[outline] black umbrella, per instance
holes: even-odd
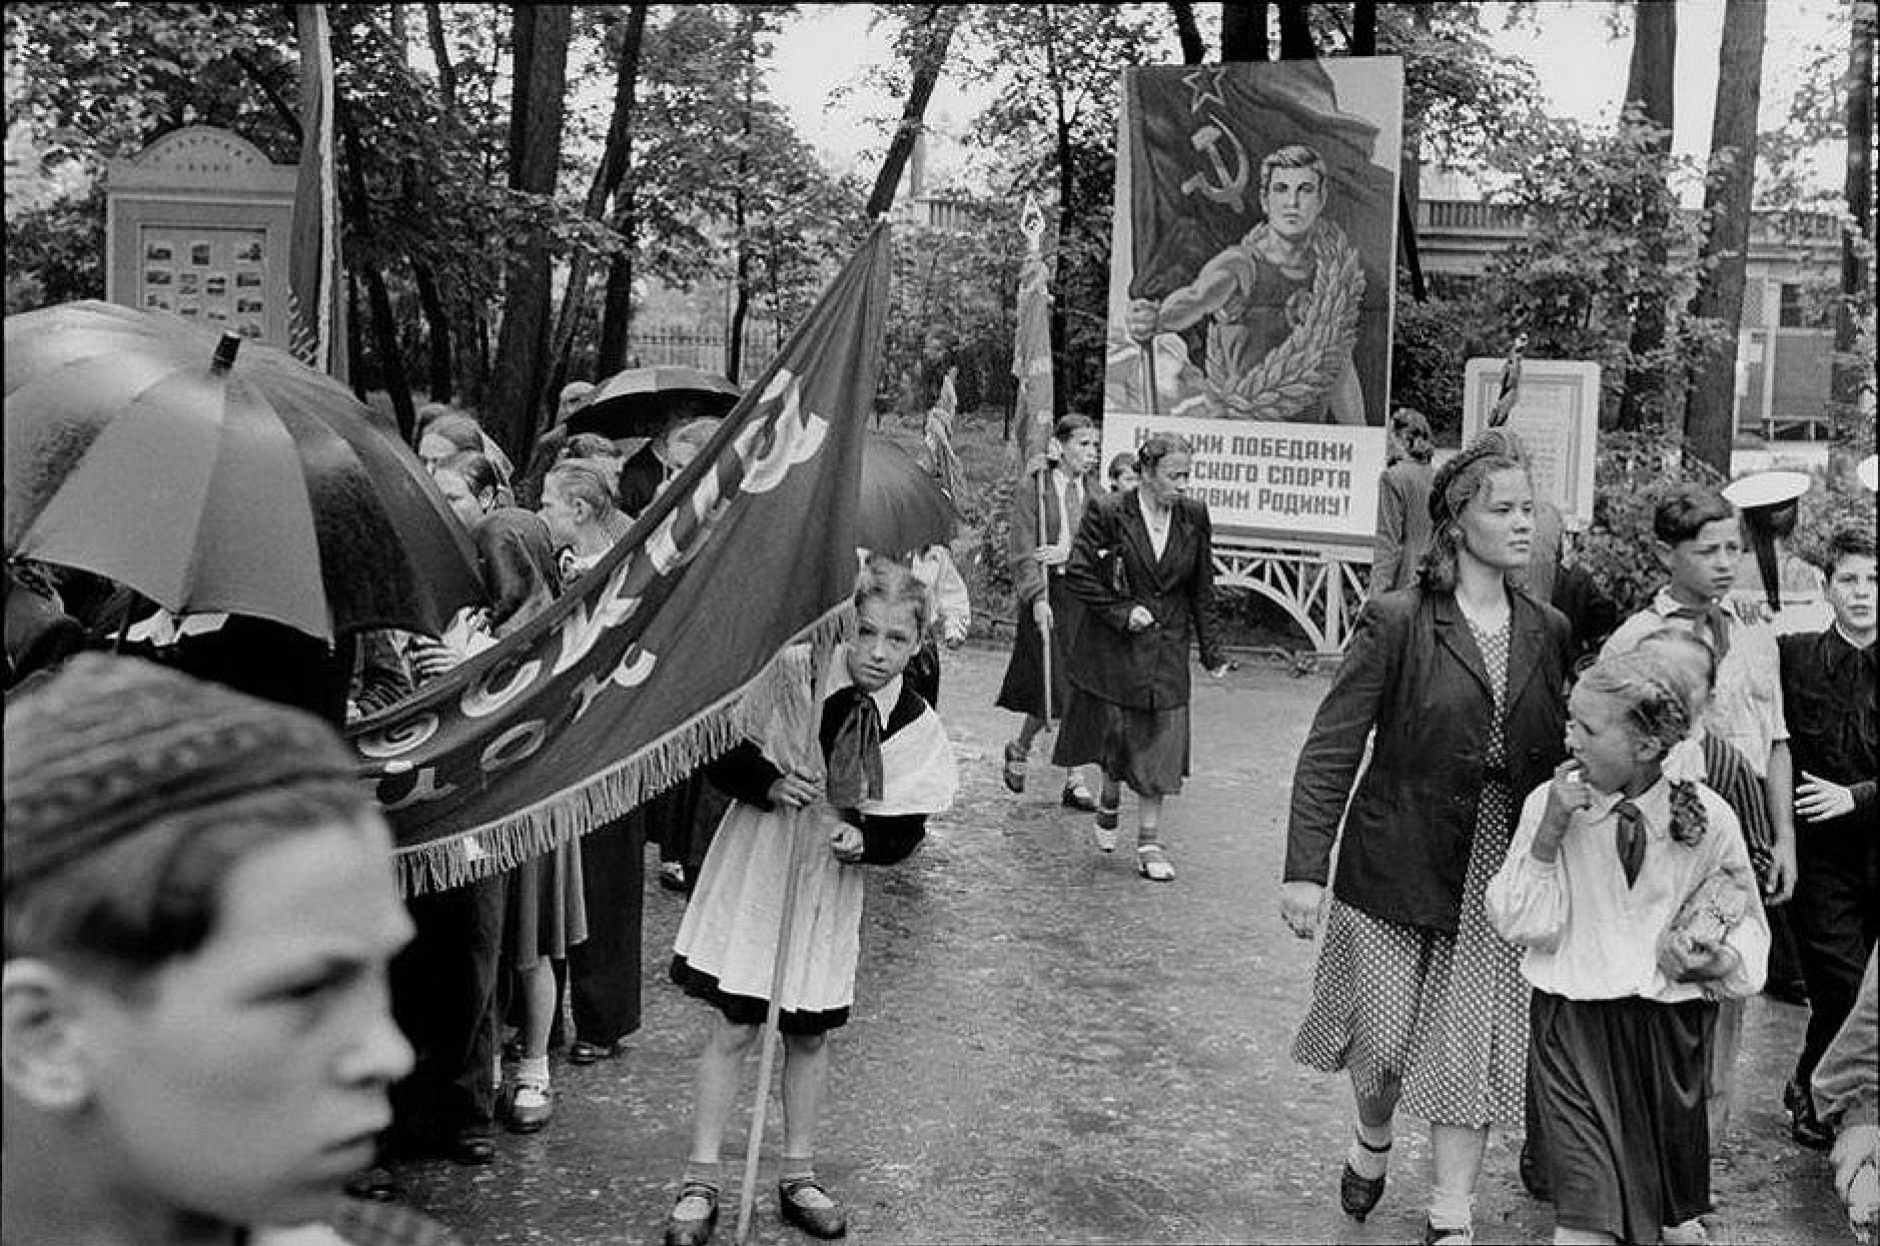
[[[90,300],[5,317],[4,546],[6,555],[84,569],[117,581],[178,613],[224,612],[271,620],[323,639],[361,628],[395,627],[437,634],[457,607],[484,598],[474,552],[461,526],[412,451],[343,385],[276,350],[175,317]]]
[[[930,473],[897,444],[872,434],[865,442],[862,460],[856,543],[876,553],[898,556],[952,540],[959,518],[953,504]]]
[[[592,399],[568,419],[569,434],[592,432],[613,439],[656,436],[675,421],[726,415],[742,395],[741,387],[719,374],[681,366],[659,365],[624,370],[600,383]]]

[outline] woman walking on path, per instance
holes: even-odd
[[[1027,762],[1033,741],[1047,726],[1047,708],[1062,716],[1068,690],[1066,667],[1083,611],[1064,586],[1064,576],[1077,526],[1089,499],[1099,491],[1093,474],[1100,452],[1097,430],[1089,417],[1073,414],[1062,417],[1055,426],[1057,462],[1044,462],[1024,477],[1013,497],[1009,528],[1008,558],[1018,605],[1014,645],[996,705],[1025,715],[1017,737],[1004,747],[1003,780],[1010,791],[1021,794],[1025,788]],[[1090,812],[1097,802],[1075,770],[1067,772],[1061,800],[1064,806]],[[1045,635],[1050,634],[1048,661]]]
[[[1442,467],[1431,488],[1433,538],[1416,587],[1373,597],[1364,607],[1344,659],[1300,753],[1293,786],[1281,912],[1296,936],[1308,938],[1325,918],[1311,1005],[1293,1048],[1294,1059],[1328,1072],[1349,1070],[1359,1119],[1339,1184],[1346,1213],[1362,1220],[1382,1196],[1397,1106],[1429,1120],[1436,1177],[1423,1241],[1458,1246],[1472,1242],[1473,1194],[1491,1121],[1520,1122],[1528,1035],[1526,986],[1518,974],[1518,954],[1488,927],[1483,891],[1507,852],[1516,798],[1547,780],[1562,757],[1570,640],[1566,618],[1508,583],[1507,574],[1526,563],[1534,528],[1532,486],[1522,465],[1478,441]],[[1330,905],[1323,905],[1329,861],[1343,821],[1343,841]],[[1358,772],[1374,733],[1371,764]]]
[[[1063,766],[1100,762],[1104,779],[1097,814],[1096,843],[1103,852],[1115,850],[1120,786],[1125,781],[1139,797],[1138,870],[1147,879],[1170,882],[1175,874],[1158,838],[1163,798],[1179,793],[1189,769],[1190,639],[1197,641],[1203,666],[1216,676],[1226,669],[1208,613],[1212,590],[1211,524],[1205,505],[1186,497],[1193,449],[1182,438],[1156,434],[1138,452],[1142,482],[1135,488],[1093,501],[1077,535],[1066,578],[1070,594],[1082,603],[1085,617],[1075,637],[1070,674],[1072,693],[1052,761]]]

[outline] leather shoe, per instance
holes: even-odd
[[[778,1191],[780,1209],[783,1219],[813,1236],[824,1239],[838,1238],[846,1234],[846,1213],[840,1204],[834,1200],[813,1176],[779,1182]]]
[[[346,1178],[343,1184],[343,1193],[352,1198],[374,1202],[392,1202],[404,1197],[404,1188],[392,1171],[382,1164],[375,1164]]]
[[[1001,778],[1008,790],[1015,794],[1023,794],[1026,784],[1028,751],[1013,740],[1004,746]]]
[[[447,1149],[448,1159],[461,1166],[481,1166],[493,1163],[496,1157],[496,1148],[493,1138],[487,1134],[475,1132],[462,1132],[452,1138]]]
[[[1340,1203],[1345,1213],[1361,1223],[1380,1200],[1387,1184],[1387,1173],[1370,1179],[1361,1175],[1347,1161],[1343,1164],[1340,1179]],[[1359,1146],[1374,1155],[1388,1154],[1392,1144],[1387,1142],[1381,1146],[1370,1145],[1361,1135],[1357,1139]]]
[[[578,1040],[571,1045],[568,1052],[568,1062],[573,1065],[588,1065],[617,1057],[628,1050],[627,1038],[623,1036],[610,1043],[595,1043],[584,1040]]]
[[[552,1120],[553,1106],[550,1089],[547,1083],[519,1079],[510,1106],[507,1128],[511,1133],[526,1134],[541,1131]]]
[[[666,1223],[663,1238],[664,1246],[704,1246],[710,1237],[719,1215],[719,1191],[716,1187],[697,1182],[687,1182],[682,1188]],[[704,1216],[690,1216],[682,1218],[676,1213],[689,1200],[703,1201],[708,1209]]]
[[[1810,1093],[1796,1082],[1790,1081],[1784,1086],[1783,1103],[1789,1116],[1791,1137],[1798,1145],[1815,1150],[1826,1150],[1834,1144],[1834,1133],[1818,1119]]]
[[[1083,812],[1095,812],[1098,807],[1096,798],[1080,783],[1070,783],[1064,787],[1061,797],[1061,803],[1064,807]]]

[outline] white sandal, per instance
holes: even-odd
[[[1175,871],[1159,844],[1138,845],[1138,867],[1140,875],[1152,881],[1172,881],[1175,876]]]

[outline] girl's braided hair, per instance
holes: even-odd
[[[1598,661],[1581,678],[1582,687],[1606,695],[1624,707],[1623,725],[1640,741],[1655,746],[1660,757],[1690,734],[1692,723],[1691,704],[1685,682],[1663,658],[1641,649]],[[1693,845],[1701,841],[1708,828],[1707,816],[1694,782],[1676,779],[1670,783],[1671,838],[1680,844]]]

